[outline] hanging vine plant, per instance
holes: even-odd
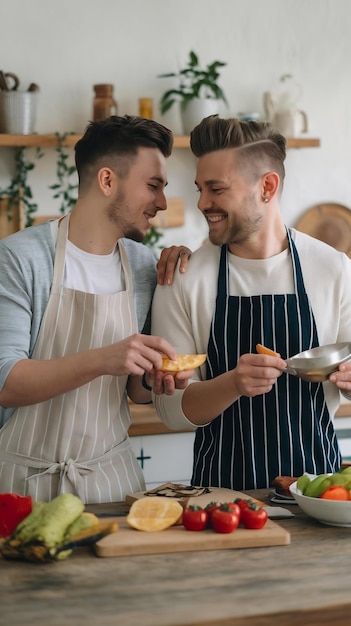
[[[35,163],[29,160],[26,154],[24,147],[19,147],[15,149],[14,157],[15,165],[15,173],[9,185],[4,189],[0,189],[0,198],[7,198],[7,213],[9,221],[13,219],[13,214],[15,209],[22,205],[24,209],[24,227],[32,226],[33,220],[32,216],[38,209],[38,205],[33,199],[32,190],[28,181],[28,173],[35,168]],[[41,158],[44,154],[39,147],[36,150],[36,157]]]
[[[61,134],[56,131],[57,143],[55,150],[58,156],[56,166],[56,174],[58,182],[49,186],[49,188],[55,192],[53,198],[57,199],[57,198],[61,199],[60,211],[62,214],[66,214],[70,212],[74,206],[77,200],[77,194],[78,184],[71,181],[71,177],[76,174],[76,169],[75,165],[70,165],[69,160],[70,156],[69,151],[65,149],[64,144],[66,138],[69,133]]]

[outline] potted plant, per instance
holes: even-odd
[[[18,146],[15,150],[15,172],[8,187],[4,189],[0,189],[0,199],[6,200],[8,221],[16,221],[16,227],[27,227],[32,225],[33,221],[33,215],[38,209],[38,205],[33,199],[33,195],[31,187],[28,180],[28,175],[35,167],[35,163],[27,158],[25,152],[26,148]],[[44,155],[39,147],[36,150],[36,157],[40,158]]]
[[[218,69],[228,64],[221,61],[215,61],[209,64],[202,70],[198,56],[194,51],[190,51],[187,65],[176,73],[174,72],[159,75],[160,78],[176,77],[179,83],[177,88],[170,89],[165,92],[161,98],[160,103],[160,110],[163,115],[175,104],[179,102],[185,133],[189,134],[193,127],[206,116],[218,113],[218,104],[221,99],[227,105],[227,100],[223,90],[218,83],[219,74]]]

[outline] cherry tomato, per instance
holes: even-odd
[[[4,493],[0,495],[0,536],[3,537],[9,536],[23,519],[31,513],[32,509],[32,498],[29,496],[23,496],[13,493]]]
[[[208,512],[204,509],[198,506],[189,506],[183,511],[182,522],[184,526],[187,530],[194,531],[199,531],[203,530],[207,527],[208,523],[209,516]]]
[[[219,533],[231,533],[238,527],[240,519],[240,511],[239,506],[236,511],[230,506],[224,504],[218,508],[213,511],[211,518],[211,523],[214,530]]]
[[[205,509],[208,513],[210,517],[211,515],[215,509],[219,508],[222,504],[223,503],[213,501],[206,505]]]
[[[345,487],[336,485],[332,485],[323,492],[320,496],[321,499],[336,500],[349,500],[351,499],[350,490]]]
[[[238,505],[241,510],[242,510],[248,507],[250,503],[250,501],[249,499],[241,498],[236,498],[234,502]]]
[[[239,506],[240,512],[240,523],[242,520],[242,513],[252,502],[251,500],[244,498],[237,498],[236,500],[235,498],[235,503]]]
[[[232,511],[236,513],[240,516],[240,508],[238,504],[239,503],[233,502],[225,502],[223,506],[227,507]]]
[[[241,515],[241,519],[246,529],[259,529],[263,528],[266,523],[268,516],[267,512],[263,507],[259,507],[255,506],[249,506],[243,510],[242,509]]]
[[[212,517],[213,512],[221,506],[221,503],[213,501],[206,505],[205,510],[207,511],[208,515],[208,521],[207,525],[208,527],[212,527],[211,519]]]
[[[254,501],[248,498],[236,498],[234,502],[238,505],[241,510],[248,508],[249,506],[253,507],[257,507],[257,506]]]

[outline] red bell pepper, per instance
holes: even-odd
[[[0,495],[0,537],[10,536],[20,522],[31,513],[33,504],[31,496],[23,496],[13,493],[4,493]]]

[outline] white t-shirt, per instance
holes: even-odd
[[[152,304],[152,334],[163,337],[170,342],[178,353],[207,353],[211,323],[216,301],[219,264],[221,248],[208,242],[191,255],[186,273],[175,272],[172,286],[157,285]],[[351,261],[346,255],[319,241],[294,229],[290,230],[298,252],[305,286],[315,319],[320,345],[351,341]],[[273,257],[261,260],[247,259],[229,254],[229,295],[247,296],[270,294],[295,293],[291,257],[288,249]],[[153,398],[159,416],[172,430],[192,426],[182,411],[182,400],[183,390],[177,390],[172,396],[160,395]],[[340,401],[340,393],[330,381],[323,383],[326,399],[330,413],[334,415]],[[195,370],[194,380],[204,380],[206,376],[206,364]]]
[[[80,249],[67,239],[65,265],[64,286],[70,289],[73,289],[87,293],[100,294],[110,294],[119,292],[125,290],[125,283],[118,246],[109,254],[105,255],[98,255],[89,253]],[[57,238],[58,226],[58,220],[51,223],[52,233],[55,242]]]

